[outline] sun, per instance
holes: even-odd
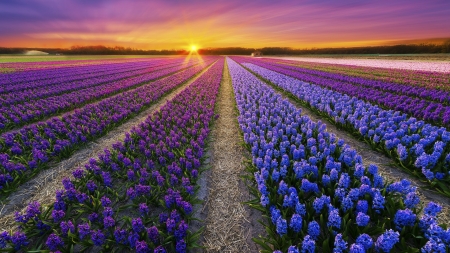
[[[196,52],[198,49],[196,45],[191,45],[190,48],[191,53],[192,52]]]

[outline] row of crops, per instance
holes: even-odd
[[[97,139],[132,116],[147,108],[164,95],[191,78],[217,59],[211,59],[201,64],[193,62],[187,65],[180,62],[173,67],[158,69],[151,67],[146,69],[147,73],[134,77],[106,84],[108,86],[99,93],[88,92],[93,96],[100,96],[104,93],[110,95],[131,86],[135,88],[125,92],[121,92],[117,95],[103,99],[98,102],[83,106],[84,103],[78,104],[81,108],[59,117],[52,117],[47,120],[32,124],[12,132],[4,133],[0,140],[0,165],[1,163],[0,188],[1,198],[5,198],[11,192],[41,170],[47,167],[50,162],[70,156],[75,150],[90,141]],[[70,95],[83,97],[85,90],[81,89],[69,93],[65,93],[55,98],[57,105],[64,104],[64,100],[61,96]],[[74,99],[74,103],[82,102],[82,98]],[[168,78],[158,79],[164,76]]]
[[[62,68],[43,70],[42,76],[19,72],[0,78],[2,88],[2,108],[14,107],[15,111],[23,114],[25,105],[53,106],[50,101],[74,101],[62,109],[41,116],[19,117],[15,122],[11,111],[4,110],[4,131],[0,139],[0,191],[2,199],[13,196],[15,190],[42,170],[110,131],[189,80],[195,80],[170,101],[125,135],[125,139],[113,145],[62,181],[64,189],[56,192],[54,204],[45,206],[33,200],[22,212],[15,213],[18,230],[0,232],[0,248],[4,251],[37,250],[57,252],[99,251],[110,252],[186,252],[198,246],[200,232],[189,229],[194,217],[193,206],[199,202],[196,196],[208,135],[214,119],[215,104],[222,78],[224,64],[228,64],[238,113],[237,121],[242,133],[241,138],[252,157],[248,178],[255,183],[248,186],[256,199],[247,203],[259,210],[266,233],[254,239],[263,252],[447,252],[450,245],[450,230],[436,220],[443,207],[430,201],[425,207],[420,198],[420,190],[405,179],[397,182],[387,182],[380,174],[376,165],[363,164],[361,156],[342,139],[327,131],[325,123],[313,121],[281,94],[312,109],[326,120],[351,133],[392,158],[404,169],[428,183],[429,187],[449,196],[450,134],[446,128],[446,104],[450,99],[446,92],[417,86],[413,83],[384,83],[380,79],[336,73],[298,66],[277,60],[255,59],[244,57],[208,57],[201,61],[176,58],[76,67],[79,71],[66,71]],[[412,113],[391,106],[380,99],[388,96],[393,99],[408,97],[418,104],[417,99],[428,105],[440,104],[439,119],[431,120],[425,116],[414,118]],[[18,92],[14,95],[6,90],[16,87]],[[377,93],[379,100],[366,97]]]
[[[392,183],[385,182],[374,165],[365,166],[357,152],[340,139],[325,131],[326,125],[320,122],[313,122],[273,89],[246,70],[236,62],[228,61],[240,115],[239,122],[244,135],[244,140],[253,157],[253,171],[257,186],[254,192],[260,196],[260,200],[252,204],[268,217],[265,224],[269,235],[256,240],[266,251],[287,252],[410,252],[421,248],[426,252],[445,252],[445,247],[449,245],[450,230],[445,230],[436,224],[436,216],[441,208],[432,202],[424,208],[424,214],[419,216],[422,208],[416,190],[407,180]],[[268,76],[254,68],[256,73],[268,78],[275,73],[267,70]],[[319,97],[311,92],[307,95],[322,100],[330,95]],[[307,84],[297,85],[293,82],[292,86],[299,89]],[[283,81],[281,76],[270,80],[271,81]],[[236,58],[242,62],[249,58]]]
[[[283,66],[259,61],[249,61],[241,58],[237,61],[246,61],[245,66],[260,76],[285,91],[332,122],[369,143],[373,148],[382,152],[396,160],[402,168],[425,181],[432,187],[445,195],[450,196],[449,184],[450,180],[449,168],[450,164],[450,133],[446,127],[440,126],[439,122],[435,124],[425,122],[427,109],[420,107],[422,103],[414,102],[416,114],[424,113],[424,117],[412,117],[407,110],[397,110],[397,106],[384,106],[383,102],[372,102],[377,99],[366,99],[366,97],[376,97],[381,101],[390,96],[386,94],[377,97],[374,89],[366,90],[357,90],[362,86],[363,80],[354,85],[350,82],[340,81],[327,77],[328,73],[322,72],[323,76],[304,74],[303,69]],[[444,118],[445,123],[450,115],[450,107],[435,102],[446,111],[435,110],[429,114]],[[410,95],[415,99],[427,103],[430,97]],[[397,97],[389,101],[395,104],[400,104],[407,100]],[[354,90],[345,88],[351,85],[355,86]],[[382,93],[390,93],[387,88]],[[432,89],[428,93],[433,94]],[[391,87],[388,83],[386,87]],[[395,97],[395,93],[390,94]],[[439,91],[435,93],[444,93]]]

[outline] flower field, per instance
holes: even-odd
[[[439,127],[432,124],[428,124],[395,110],[395,107],[384,110],[378,106],[351,95],[358,94],[372,96],[370,91],[358,93],[348,92],[338,83],[316,81],[317,85],[301,82],[303,76],[297,72],[284,71],[284,69],[270,66],[267,69],[253,65],[246,65],[264,78],[266,78],[276,85],[290,92],[296,97],[310,106],[337,124],[351,132],[358,135],[371,144],[373,148],[378,149],[395,159],[401,166],[417,176],[426,180],[444,194],[450,196],[448,185],[450,174],[449,168],[450,164],[449,146],[450,134],[445,127]],[[342,92],[332,92],[337,90]],[[415,109],[420,112],[420,108]],[[391,100],[395,102],[400,100]],[[267,66],[263,64],[259,66]]]
[[[307,62],[318,63],[336,64],[343,65],[359,66],[368,67],[383,68],[394,69],[400,69],[420,71],[429,72],[437,72],[448,73],[450,70],[450,66],[445,62],[422,62],[411,60],[403,60],[393,61],[381,59],[379,60],[369,59],[371,60],[363,59],[341,59],[319,58],[289,58],[293,60],[298,60]]]
[[[358,66],[346,68],[338,64],[312,63],[266,58],[204,56],[189,59],[184,57],[92,60],[53,63],[4,63],[10,67],[16,64],[17,71],[0,74],[0,210],[0,224],[14,224],[6,230],[0,229],[0,252],[237,252],[219,246],[220,236],[211,241],[209,222],[214,220],[214,225],[227,224],[213,232],[247,234],[253,240],[239,239],[233,243],[254,245],[255,252],[275,253],[320,252],[450,252],[450,230],[447,226],[450,204],[450,99],[448,71],[417,71],[393,68]],[[209,152],[226,138],[219,134],[223,127],[236,128],[240,134],[225,137],[243,145],[242,152],[247,161],[233,161],[241,166],[240,180],[227,182],[228,187],[236,186],[232,197],[221,196],[220,203],[239,199],[254,211],[245,209],[208,212],[208,205],[219,202],[207,198],[225,190],[217,180],[231,180],[221,176],[225,159],[234,160],[228,149]],[[77,162],[76,168],[69,167],[63,179],[50,179],[45,199],[32,196],[22,200],[24,208],[13,208],[15,199],[23,195],[27,183],[74,157],[75,151],[93,148],[89,145],[106,136],[118,140],[103,147],[99,155]],[[336,136],[345,132],[389,159],[397,171],[407,171],[411,177],[390,181],[377,165],[367,163],[364,156],[345,139]],[[120,137],[109,134],[138,116],[146,119],[128,128],[124,128]],[[233,115],[218,125],[214,123],[222,114]],[[229,222],[237,217],[244,217],[237,227]],[[225,96],[232,96],[232,106],[220,100]],[[328,130],[327,124],[337,125],[339,133]],[[314,120],[302,108],[310,109],[319,120]],[[243,212],[242,216],[227,212]],[[251,200],[239,197],[248,194]]]

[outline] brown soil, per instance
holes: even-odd
[[[231,81],[227,66],[225,63],[223,78],[216,105],[216,112],[220,115],[219,119],[215,122],[211,133],[213,140],[211,144],[211,173],[208,184],[208,189],[209,193],[206,204],[207,212],[206,227],[202,244],[205,248],[204,252],[258,252],[258,247],[250,238],[255,237],[264,232],[262,226],[256,221],[263,216],[242,203],[252,199],[246,186],[246,182],[242,181],[240,176],[245,174],[245,167],[243,163],[246,158],[247,150],[242,147],[239,127],[237,123],[237,114]]]

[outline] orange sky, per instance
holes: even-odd
[[[181,49],[193,44],[203,47],[292,47],[296,48],[345,47],[391,44],[418,39],[439,38],[450,38],[450,0],[430,0],[426,1],[410,0],[385,1],[349,0],[336,1],[330,0],[269,1],[265,0],[243,2],[235,0],[225,1],[151,1],[99,0],[95,1],[83,0],[19,0],[17,1],[0,1],[0,46],[9,47],[69,47],[75,45],[91,45],[122,46],[143,49]]]

